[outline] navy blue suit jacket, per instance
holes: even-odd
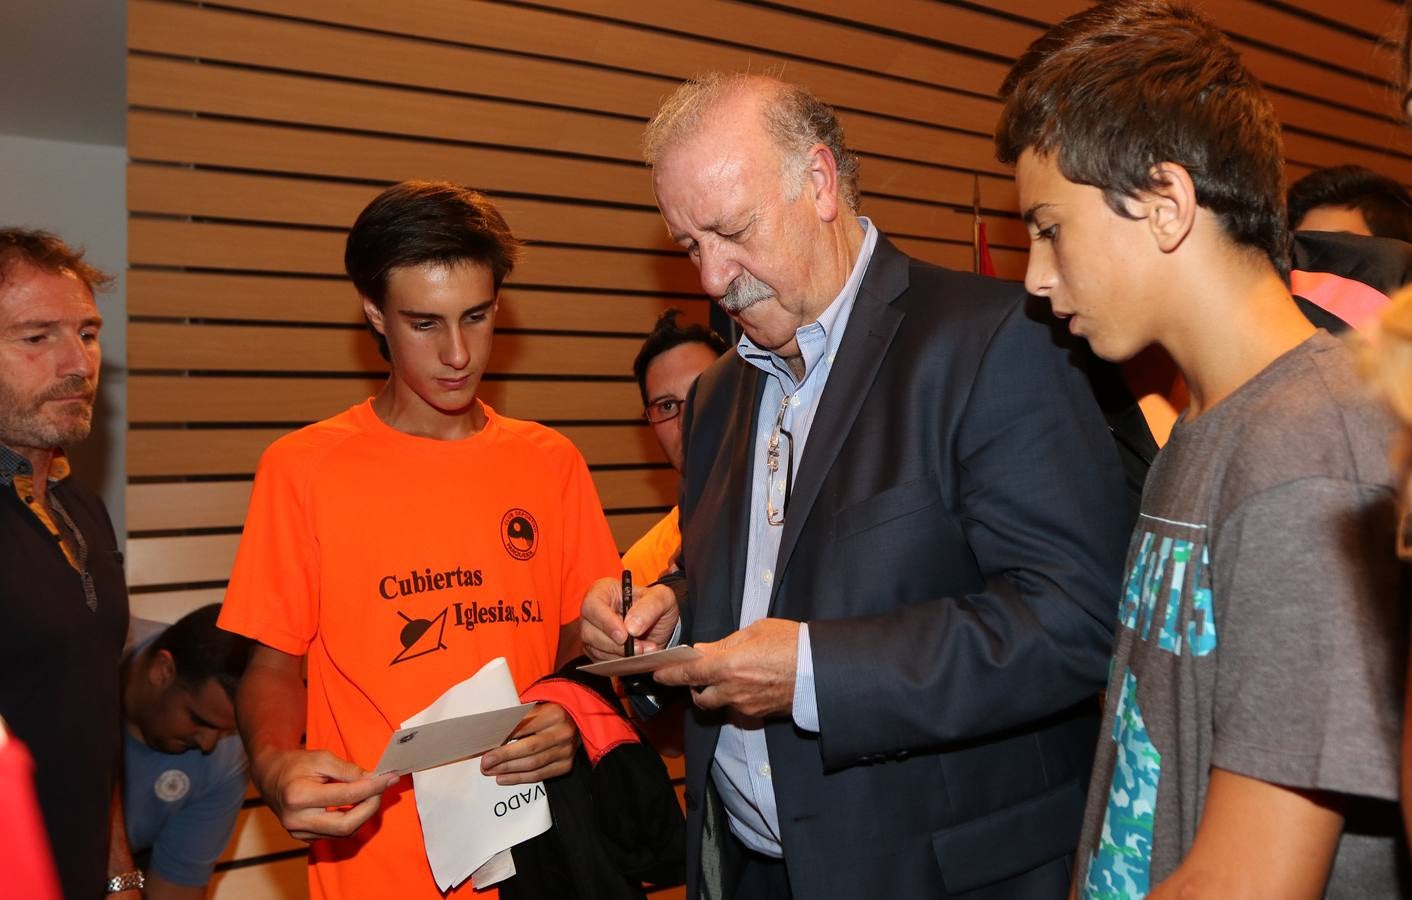
[[[821,732],[804,733],[785,717],[765,724],[788,875],[796,897],[1061,897],[1066,890],[1096,735],[1097,694],[1105,680],[1125,548],[1137,502],[1085,373],[1018,285],[940,269],[910,259],[880,236],[797,470],[773,581],[770,616],[809,622]],[[681,502],[683,637],[691,643],[719,639],[738,629],[746,547],[755,426],[764,375],[731,353],[701,376],[688,403]],[[689,896],[711,895],[731,857],[708,775],[722,716],[693,709],[686,727]]]

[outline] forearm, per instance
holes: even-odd
[[[822,755],[829,765],[844,765],[863,756],[937,746],[1039,721],[1085,701],[1101,690],[1111,650],[1111,631],[1078,605],[1054,596],[1026,597],[1017,585],[1001,585],[983,594],[924,601],[881,615],[809,623]]]
[[[109,878],[133,872],[136,868],[132,858],[126,832],[125,819],[122,800],[122,783],[119,779],[115,784],[110,805],[110,835],[107,871]],[[109,896],[123,900],[142,897],[141,892],[134,889],[115,893]]]
[[[259,776],[262,761],[269,753],[300,749],[305,728],[307,700],[306,690],[301,674],[301,659],[261,645],[256,650],[241,681],[237,697],[237,721],[256,784],[263,790]]]
[[[1277,897],[1287,900],[1318,900],[1323,897],[1344,822],[1338,795],[1287,788],[1213,768],[1207,797],[1192,848],[1173,874],[1154,889],[1150,900],[1238,900]]]
[[[207,886],[203,885],[199,886],[181,885],[166,880],[154,873],[149,873],[144,891],[144,900],[203,900],[207,895]]]

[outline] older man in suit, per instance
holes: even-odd
[[[684,544],[681,575],[642,591],[625,622],[615,582],[596,583],[584,600],[582,632],[595,658],[618,656],[630,631],[642,652],[678,642],[694,644],[704,658],[656,672],[659,682],[691,685],[696,706],[686,732],[690,897],[1056,897],[1066,891],[1096,732],[1096,692],[1104,681],[1121,566],[1135,501],[1089,384],[1019,286],[937,268],[907,258],[858,213],[857,166],[832,110],[800,87],[756,76],[712,76],[681,86],[649,125],[645,146],[659,205],[671,235],[700,269],[702,285],[743,327],[739,347],[702,375],[688,401],[681,511]]]

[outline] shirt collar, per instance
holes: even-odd
[[[789,385],[796,387],[809,377],[825,354],[837,349],[842,330],[839,325],[846,325],[845,310],[850,310],[860,288],[876,245],[878,232],[868,218],[860,216],[858,220],[865,230],[864,238],[849,277],[834,299],[815,321],[796,330],[796,341],[804,361],[805,376],[796,382],[785,360],[772,351],[756,346],[743,332],[737,345],[737,353],[750,364],[765,371],[777,374]]]
[[[15,477],[33,475],[33,469],[28,459],[4,444],[0,444],[0,484],[7,485],[13,484]],[[71,466],[66,456],[61,449],[56,449],[51,460],[48,481],[52,483],[60,481],[69,476],[71,472]]]

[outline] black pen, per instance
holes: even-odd
[[[626,632],[626,619],[632,604],[633,595],[632,590],[632,575],[630,570],[625,569],[622,573],[621,580],[622,604],[622,612],[624,619]],[[624,647],[624,657],[630,657],[634,655],[634,638],[628,631]]]

